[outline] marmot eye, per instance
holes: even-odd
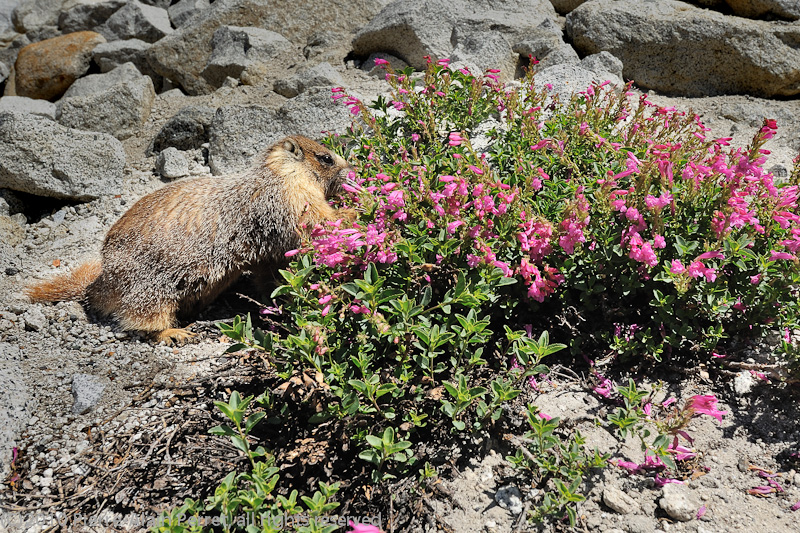
[[[330,155],[326,154],[317,154],[316,156],[318,160],[318,161],[327,166],[332,166],[334,161],[333,160],[333,159]]]

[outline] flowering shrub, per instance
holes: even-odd
[[[767,120],[746,150],[727,150],[727,139],[710,139],[698,118],[599,84],[563,102],[529,78],[514,86],[501,85],[492,71],[477,77],[464,70],[449,70],[444,59],[419,76],[409,70],[395,73],[382,60],[393,93],[369,106],[335,88],[333,97],[349,107],[357,120],[349,133],[329,143],[352,161],[359,171],[339,201],[361,214],[352,226],[339,221],[310,228],[310,238],[288,254],[292,261],[274,295],[276,305],[262,312],[279,315],[282,334],[254,332],[240,320],[222,330],[233,338],[268,349],[281,376],[313,368],[332,393],[312,420],[344,419],[376,482],[395,477],[416,463],[413,442],[428,424],[456,431],[493,426],[525,386],[547,371],[544,358],[569,346],[571,352],[605,360],[720,355],[734,335],[759,333],[766,327],[794,328],[797,320],[800,240],[797,168],[788,182],[779,184],[764,169],[764,143],[775,134],[776,122]],[[543,456],[517,455],[517,462],[545,476],[556,476],[557,493],[548,494],[537,514],[566,513],[572,521],[583,472],[603,465],[607,457],[580,452],[580,438],[564,446],[551,443],[558,420],[546,420],[529,407],[530,438]],[[716,414],[710,398],[696,397],[674,424],[662,428],[648,451],[654,467],[671,469],[686,451],[676,437],[694,413]],[[623,434],[645,416],[635,385],[619,389],[628,406],[609,419]],[[547,454],[561,446],[571,452],[568,469]]]

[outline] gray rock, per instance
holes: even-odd
[[[507,485],[498,489],[495,495],[495,501],[502,507],[510,512],[515,516],[520,514],[524,509],[519,489],[511,485]]]
[[[566,15],[567,14],[580,5],[588,0],[550,0],[554,7],[557,12],[562,15]]]
[[[514,45],[513,51],[519,54],[521,58],[534,58],[539,62],[535,67],[536,71],[559,64],[576,64],[580,62],[578,54],[570,45],[566,44],[560,36],[544,31],[539,31],[527,36],[525,40]]]
[[[138,79],[118,83],[104,90],[89,94],[61,99],[58,103],[58,121],[65,126],[85,130],[108,133],[119,139],[124,139],[134,135],[150,116],[155,96],[152,80],[146,76],[139,76]]]
[[[272,0],[229,0],[214,2],[210,8],[193,17],[182,27],[158,42],[148,51],[148,57],[155,70],[163,76],[182,86],[190,94],[201,94],[210,92],[214,89],[201,74],[208,62],[211,52],[211,39],[217,28],[224,25],[278,29],[282,35],[299,48],[305,46],[310,36],[329,31],[344,35],[363,26],[384,4],[384,0],[329,0],[321,10],[316,0],[297,0],[290,2],[276,2]]]
[[[24,312],[22,317],[25,323],[25,329],[28,331],[38,332],[46,329],[49,323],[47,319],[42,312],[40,308],[34,307]]]
[[[72,409],[72,414],[84,414],[93,408],[100,400],[106,387],[101,378],[88,374],[74,374],[72,382],[72,392],[74,401]]]
[[[209,142],[211,135],[211,126],[216,112],[213,108],[202,106],[190,106],[182,109],[167,121],[153,140],[148,150],[148,154],[152,155],[170,147],[183,151],[200,148],[205,143]]]
[[[636,0],[594,0],[578,7],[567,16],[566,30],[578,52],[587,55],[607,50],[623,62],[625,77],[634,80],[637,85],[669,94],[688,96],[702,96],[745,93],[765,97],[800,95],[800,26],[777,22],[758,21],[728,16],[674,0],[658,0],[647,2]]]
[[[540,89],[548,85],[552,86],[549,92],[563,95],[561,96],[568,99],[571,94],[583,91],[594,82],[598,81],[596,74],[577,65],[562,64],[546,68],[538,72],[534,80],[536,87]]]
[[[435,60],[447,57],[459,46],[459,41],[454,36],[455,29],[463,42],[462,48],[479,48],[479,43],[467,41],[469,34],[475,33],[477,39],[490,33],[504,37],[512,46],[523,39],[525,34],[539,27],[550,28],[555,35],[560,35],[554,8],[548,0],[508,0],[503,2],[454,0],[397,0],[387,6],[363,28],[358,32],[353,41],[353,53],[365,56],[375,52],[388,52],[399,57],[420,71],[425,68],[425,55]]]
[[[17,215],[12,216],[8,216],[8,214],[0,214],[0,240],[8,246],[16,246],[22,243],[25,237],[25,230],[23,226],[17,218]],[[9,209],[3,209],[1,204],[0,207],[0,212]],[[0,203],[4,203],[1,199]]]
[[[212,52],[202,75],[210,85],[220,88],[228,77],[254,85],[261,81],[260,72],[268,70],[272,64],[287,66],[303,62],[304,58],[296,47],[280,34],[261,28],[253,28],[230,26],[223,26],[215,31],[211,42]]]
[[[248,106],[236,105],[220,107],[217,111],[212,124],[209,151],[209,165],[213,174],[217,175],[234,173],[246,169],[255,155],[288,134],[279,120],[276,112],[265,107],[252,105]]]
[[[619,489],[612,486],[606,486],[603,491],[603,502],[610,508],[616,512],[622,514],[629,514],[635,512],[638,508],[636,501]]]
[[[1,62],[0,62],[0,84],[2,84],[8,77],[10,72],[9,68],[5,63]]]
[[[0,114],[0,186],[37,195],[79,200],[88,200],[104,195],[121,193],[123,168],[125,164],[125,154],[121,143],[109,135],[75,130],[35,115],[4,112]]]
[[[23,0],[13,11],[11,19],[15,30],[20,33],[26,33],[36,31],[48,26],[57,26],[59,16],[61,8],[65,0]]]
[[[153,81],[154,87],[159,88],[163,86],[163,77],[156,73],[152,68],[146,58],[147,50],[150,48],[151,44],[138,39],[129,39],[122,41],[115,41],[98,45],[93,51],[93,61],[99,68],[102,73],[108,72],[116,68],[125,63],[133,63],[140,73],[149,76]]]
[[[58,27],[65,34],[79,31],[92,30],[101,25],[126,3],[126,0],[66,0],[58,17]]]
[[[100,33],[109,41],[136,38],[149,43],[153,43],[173,32],[167,11],[162,8],[147,5],[135,0],[131,0],[115,12],[101,25],[94,29]]]
[[[800,3],[796,0],[724,0],[734,13],[742,17],[755,18],[769,16],[781,18],[792,21],[800,19]]]
[[[329,88],[311,88],[300,95],[286,102],[277,112],[277,118],[282,125],[281,130],[293,134],[300,134],[317,140],[328,133],[344,133],[352,122],[353,118],[347,107],[340,102],[331,99],[331,93]]]
[[[621,81],[623,77],[623,62],[608,52],[603,51],[586,57],[579,62],[581,67],[593,72],[601,77],[607,75],[617,78],[611,82]]]
[[[106,73],[89,75],[76,80],[65,93],[63,98],[85,96],[98,93],[109,89],[116,85],[129,81],[138,80],[143,77],[134,64],[129,62],[122,65]]]
[[[473,73],[479,75],[488,69],[500,69],[498,75],[502,81],[513,79],[516,68],[516,57],[507,39],[501,34],[494,31],[477,28],[470,24],[457,24],[453,34],[454,39],[457,44],[450,54],[452,68],[466,67]]]
[[[30,39],[24,34],[17,34],[9,43],[4,43],[2,47],[0,47],[0,62],[5,63],[10,70],[15,63],[20,49],[31,43]]]
[[[156,161],[156,170],[163,178],[172,179],[183,177],[189,175],[189,169],[188,162],[183,153],[173,147],[168,147],[160,152]]]
[[[218,109],[212,124],[209,152],[209,164],[213,174],[227,174],[243,170],[248,166],[254,155],[289,134],[300,134],[316,139],[322,138],[322,127],[326,128],[326,132],[341,133],[351,124],[352,117],[346,107],[331,100],[329,89],[312,88],[287,102],[276,112],[262,106],[226,106]]]
[[[6,111],[24,113],[29,113],[47,118],[51,120],[55,120],[56,112],[56,105],[50,102],[45,100],[14,96],[0,97],[0,112]]]
[[[12,13],[16,6],[16,1],[5,1],[0,3],[0,35],[8,31],[13,31],[13,25],[11,19]]]
[[[685,485],[672,483],[667,483],[662,490],[662,496],[659,501],[659,505],[671,518],[681,521],[688,521],[694,519],[700,506],[700,504],[694,492]]]
[[[306,69],[301,69],[292,77],[276,81],[272,89],[277,93],[288,98],[292,98],[312,87],[332,87],[344,85],[344,81],[341,75],[329,63],[325,62]]]
[[[385,77],[385,69],[375,64],[375,59],[379,59],[386,60],[394,71],[398,71],[409,66],[405,61],[393,55],[387,53],[377,52],[369,55],[367,59],[361,64],[360,68],[371,75],[380,77],[381,78]]]
[[[195,15],[200,12],[209,8],[210,6],[209,0],[181,0],[167,8],[170,20],[175,28],[180,28],[192,18]]]
[[[18,346],[10,343],[0,343],[0,351],[3,355],[0,359],[0,405],[4,405],[0,412],[0,449],[5,451],[0,457],[0,477],[5,479],[10,470],[9,466],[12,459],[11,449],[18,444],[16,440],[19,431],[23,429],[28,419],[32,416],[35,404],[31,398],[29,385],[24,380],[21,365],[22,355]]]

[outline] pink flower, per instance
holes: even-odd
[[[290,250],[284,253],[285,257],[291,257],[298,254],[301,251],[298,249],[293,249],[295,250]]]
[[[465,224],[463,221],[459,220],[447,224],[447,233],[452,234],[454,234],[457,228]]]
[[[757,274],[757,275],[750,276],[750,283],[753,284],[757,284],[759,283],[761,278],[761,274]]]
[[[458,132],[451,132],[449,135],[449,145],[452,147],[459,146],[463,141],[464,140]]]
[[[680,274],[684,272],[685,268],[681,261],[677,259],[673,259],[671,263],[670,272],[673,274]]]
[[[481,175],[483,175],[484,171],[477,167],[473,165],[469,165],[469,169],[476,174]]]
[[[653,238],[653,247],[657,249],[662,249],[666,247],[666,243],[664,237],[656,234]]]
[[[700,255],[695,259],[700,260],[715,258],[724,259],[724,255],[721,252],[717,251],[710,251],[704,253]]]
[[[329,294],[329,295],[324,296],[318,300],[318,301],[320,305],[324,305],[328,303],[332,300],[333,296]]]
[[[772,249],[769,261],[786,260],[793,260],[797,258],[793,255],[786,252],[778,252]]]
[[[538,415],[540,417],[543,419],[548,421],[552,419],[552,416],[542,412],[539,412]]]
[[[329,304],[325,306],[321,312],[321,316],[326,316],[329,312],[331,308],[331,305]]]
[[[383,533],[379,528],[373,525],[356,523],[351,520],[348,525],[353,529],[346,533]]]
[[[384,66],[389,64],[389,61],[379,58],[375,58],[374,61],[375,65],[378,66]]]
[[[706,512],[706,506],[704,505],[702,505],[698,510],[696,514],[696,519],[699,519],[703,517],[701,516],[704,516]]]
[[[716,409],[717,398],[713,395],[694,395],[685,408],[692,411],[696,414],[704,414],[715,417],[721,422],[723,414],[724,416],[728,412],[722,412]]]

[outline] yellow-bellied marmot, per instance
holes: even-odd
[[[251,168],[243,173],[227,177],[189,179],[168,185],[140,199],[110,229],[103,243],[101,259],[84,263],[73,271],[26,287],[26,294],[35,302],[83,299],[94,310],[103,315],[113,315],[124,329],[152,333],[157,341],[183,340],[193,335],[184,329],[176,329],[176,313],[195,310],[209,303],[245,271],[280,262],[286,252],[299,246],[301,224],[310,227],[323,220],[354,219],[354,211],[333,209],[327,202],[353,170],[344,159],[316,142],[301,136],[291,136],[273,145],[258,156]]]

